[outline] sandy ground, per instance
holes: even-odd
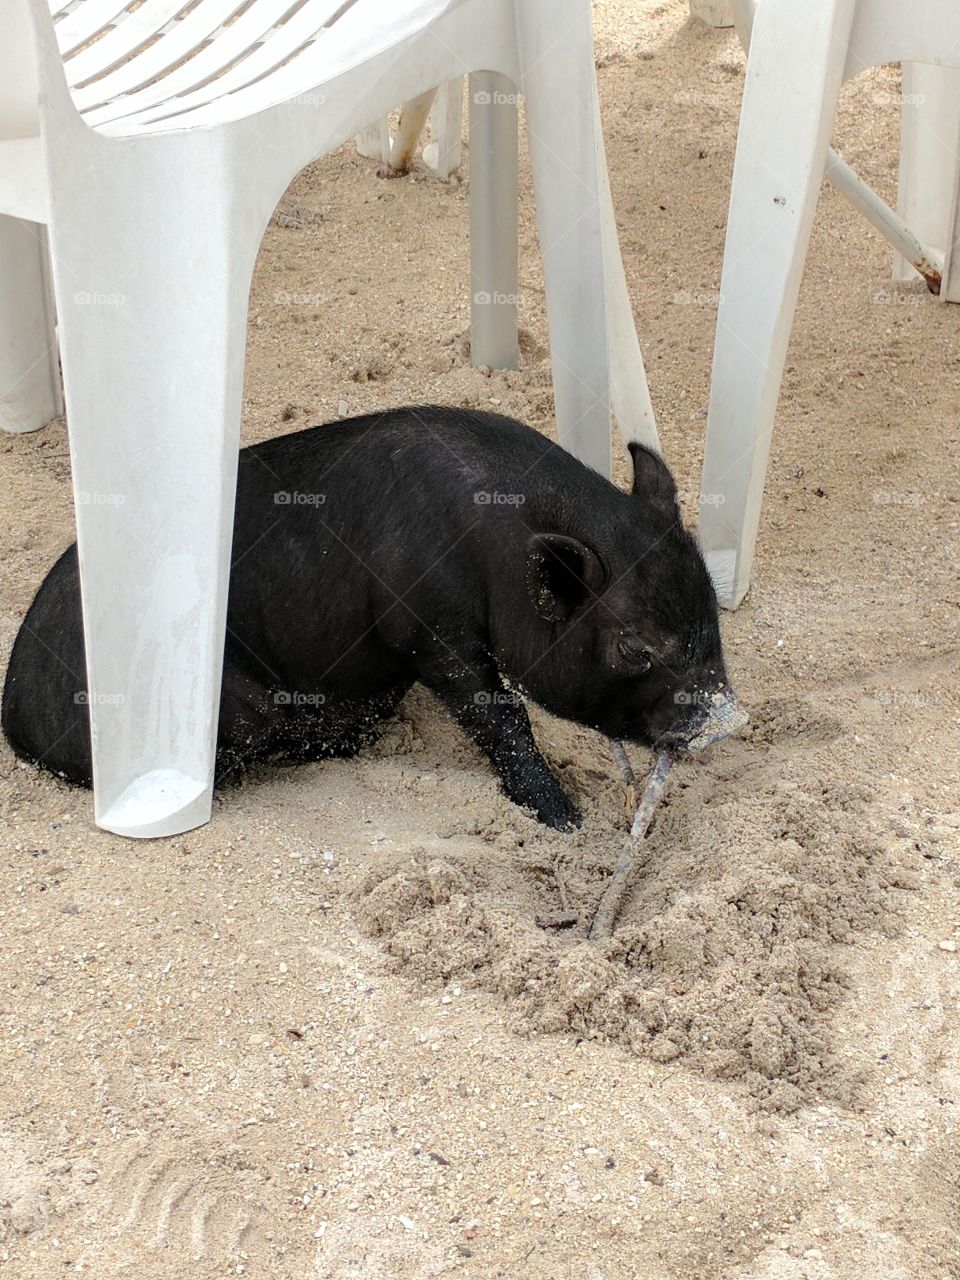
[[[647,847],[646,863],[609,948],[535,923],[558,909],[557,866],[576,910],[591,912],[620,845],[624,799],[603,741],[566,723],[535,717],[540,742],[587,814],[583,832],[568,838],[547,833],[501,798],[490,771],[426,693],[414,691],[378,746],[357,760],[263,773],[219,797],[212,824],[180,838],[133,844],[92,828],[89,796],[20,765],[1,747],[0,1262],[10,1278],[240,1275],[331,1280],[410,1280],[449,1275],[594,1280],[920,1280],[960,1277],[960,879],[958,629],[960,311],[889,281],[889,252],[833,191],[823,192],[775,432],[754,591],[725,627],[729,664],[754,724],[704,768],[685,767]],[[252,298],[244,431],[247,442],[337,416],[415,399],[497,407],[552,430],[543,303],[529,190],[523,196],[521,247],[523,366],[514,374],[468,367],[467,186],[426,177],[386,182],[348,146],[298,177],[264,243]],[[696,493],[742,60],[734,38],[687,22],[682,2],[597,5],[599,74],[624,253],[666,452],[686,493]],[[0,440],[0,650],[5,656],[37,583],[73,533],[64,426],[55,423],[34,435]],[[898,129],[897,75],[885,69],[847,88],[836,140],[862,174],[892,198]]]

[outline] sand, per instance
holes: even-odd
[[[503,799],[491,771],[426,691],[414,690],[379,743],[356,760],[261,772],[218,796],[212,823],[183,837],[135,844],[93,829],[89,796],[0,754],[0,1262],[10,1278],[266,1275],[284,1280],[421,1280],[436,1276],[618,1280],[944,1280],[960,1276],[960,689],[957,678],[960,540],[960,311],[889,279],[889,250],[831,189],[820,202],[774,437],[754,588],[740,611],[723,619],[729,666],[753,724],[705,765],[679,764],[612,940],[595,946],[584,935],[625,836],[624,793],[606,743],[592,733],[534,711],[537,738],[586,817],[570,838],[546,831]],[[251,300],[244,442],[390,404],[424,400],[497,407],[552,432],[549,362],[529,181],[521,209],[522,368],[492,375],[468,364],[467,168],[448,185],[422,171],[388,182],[347,146],[297,178],[264,242]],[[688,23],[684,3],[613,2],[595,7],[600,84],[625,261],[666,453],[693,522],[742,61],[734,36]],[[40,578],[73,534],[65,428],[57,422],[32,436],[0,438],[0,652],[5,656]],[[898,74],[886,68],[846,88],[835,143],[869,182],[894,197]]]

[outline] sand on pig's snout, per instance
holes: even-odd
[[[579,792],[601,790],[611,812],[598,818],[593,805],[583,830],[570,837],[530,830],[530,821],[506,802],[494,803],[481,780],[477,795],[463,794],[462,819],[451,819],[432,842],[417,841],[383,856],[353,888],[353,910],[364,932],[379,940],[399,970],[422,983],[458,982],[477,985],[502,997],[513,1026],[615,1040],[629,1051],[665,1064],[680,1060],[714,1077],[743,1079],[765,1108],[789,1110],[817,1095],[851,1102],[857,1082],[835,1059],[828,1016],[844,990],[844,949],[862,930],[879,926],[891,875],[883,845],[870,834],[871,791],[848,783],[826,784],[835,733],[829,718],[792,704],[762,706],[744,741],[727,743],[710,766],[678,765],[673,788],[649,839],[613,938],[599,947],[577,930],[562,932],[538,928],[537,917],[559,910],[554,863],[561,867],[570,904],[588,925],[621,847],[624,834],[616,829],[617,782],[611,766],[604,778],[604,742],[581,730],[578,755],[563,776]]]

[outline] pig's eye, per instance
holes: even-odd
[[[621,636],[617,646],[620,656],[631,666],[634,674],[643,674],[650,669],[652,662],[651,654],[637,637]]]

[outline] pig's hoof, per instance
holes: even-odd
[[[568,800],[566,796],[562,795],[537,807],[537,816],[539,821],[545,825],[559,831],[568,833],[580,828],[582,824],[582,818],[578,809]]]

